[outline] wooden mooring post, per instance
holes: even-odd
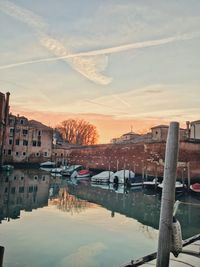
[[[161,208],[159,228],[159,234],[158,245],[157,258],[156,267],[168,267],[169,265],[170,252],[171,240],[172,230],[173,210],[175,198],[175,187],[176,179],[177,161],[178,157],[179,137],[179,122],[171,122],[169,128],[166,146],[165,159],[164,174],[164,178],[163,182],[164,182],[162,193]]]

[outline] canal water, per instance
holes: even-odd
[[[140,188],[132,188],[128,190],[122,186],[116,187],[104,185],[92,185],[86,181],[81,182],[64,180],[57,176],[52,176],[48,173],[38,170],[15,170],[11,173],[0,173],[0,245],[5,247],[4,262],[4,267],[45,267],[49,266],[66,267],[114,267],[155,251],[157,246],[158,230],[160,207],[160,196],[152,192],[144,191]],[[176,196],[181,202],[177,214],[182,227],[183,239],[199,233],[200,217],[200,199],[184,194]]]

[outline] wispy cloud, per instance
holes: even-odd
[[[1,1],[0,4],[0,10],[7,14],[7,15],[11,16],[16,19],[34,28],[36,28],[42,30],[46,28],[47,28],[47,24],[45,23],[41,17],[26,9],[18,6],[8,1]]]
[[[80,73],[85,77],[94,82],[105,85],[111,83],[111,78],[108,77],[100,73],[99,69],[102,70],[102,61],[105,67],[107,63],[107,59],[102,57],[84,58],[80,56],[73,57],[69,57],[71,51],[64,46],[63,46],[61,42],[45,33],[46,25],[40,17],[36,15],[32,12],[24,8],[22,8],[8,1],[2,1],[0,4],[0,10],[9,15],[31,27],[35,30],[38,36],[40,42],[44,47],[58,58],[68,62],[74,70]],[[0,69],[4,69],[34,63],[36,63],[32,61],[23,62],[0,67]],[[40,60],[36,62],[43,62]]]
[[[160,39],[143,41],[144,42],[136,42],[122,45],[118,46],[113,46],[108,48],[95,50],[84,52],[73,53],[70,49],[65,46],[58,40],[54,37],[49,36],[46,32],[47,25],[42,18],[36,15],[32,12],[24,8],[19,7],[8,1],[1,1],[0,6],[0,10],[33,28],[36,32],[39,39],[41,45],[54,55],[54,57],[44,58],[9,64],[0,66],[0,70],[17,67],[23,66],[25,65],[51,61],[62,60],[68,63],[75,70],[81,74],[88,79],[96,83],[104,85],[109,84],[112,80],[111,78],[101,73],[107,67],[108,59],[108,55],[111,54],[118,53],[134,49],[140,49],[149,47],[165,45],[170,43],[187,40],[197,37],[199,37],[199,32],[178,35]],[[127,104],[125,101],[124,103],[126,106]]]

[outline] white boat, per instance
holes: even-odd
[[[83,169],[86,169],[81,165],[71,165],[70,167],[65,170],[64,170],[60,173],[64,176],[66,176],[70,177],[74,171],[78,171],[77,172]]]
[[[63,170],[63,168],[59,167],[61,168],[53,168],[51,169],[51,173],[61,173]]]
[[[155,178],[151,181],[145,181],[143,182],[143,186],[146,188],[152,189],[156,189],[154,188],[157,187],[159,184],[158,180]]]
[[[44,162],[40,164],[40,167],[43,168],[49,168],[50,169],[55,168],[56,163],[55,162],[47,161],[48,162]]]
[[[184,190],[184,186],[181,182],[177,181],[176,180],[175,187],[176,192],[179,192]],[[161,183],[158,185],[158,189],[161,189],[162,191],[164,184],[165,183]]]
[[[133,171],[129,170],[119,170],[121,171],[117,171],[117,172],[112,174],[110,178],[110,182],[113,183],[117,183],[122,184],[126,183],[127,180],[131,180],[131,179],[135,178],[135,173]]]
[[[91,182],[96,183],[108,183],[110,182],[110,178],[114,173],[111,171],[104,171],[91,177]]]

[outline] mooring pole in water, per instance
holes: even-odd
[[[188,190],[190,190],[191,181],[189,180],[191,180],[190,177],[190,162],[187,162],[187,169],[188,183]]]
[[[179,122],[171,122],[168,132],[166,147],[165,158],[164,175],[162,195],[161,208],[159,228],[159,232],[158,247],[156,267],[169,267],[170,250],[172,229],[173,211],[175,196],[176,171],[177,169],[178,150],[179,144]]]
[[[4,251],[4,247],[2,246],[0,246],[0,267],[3,267],[3,261]]]

